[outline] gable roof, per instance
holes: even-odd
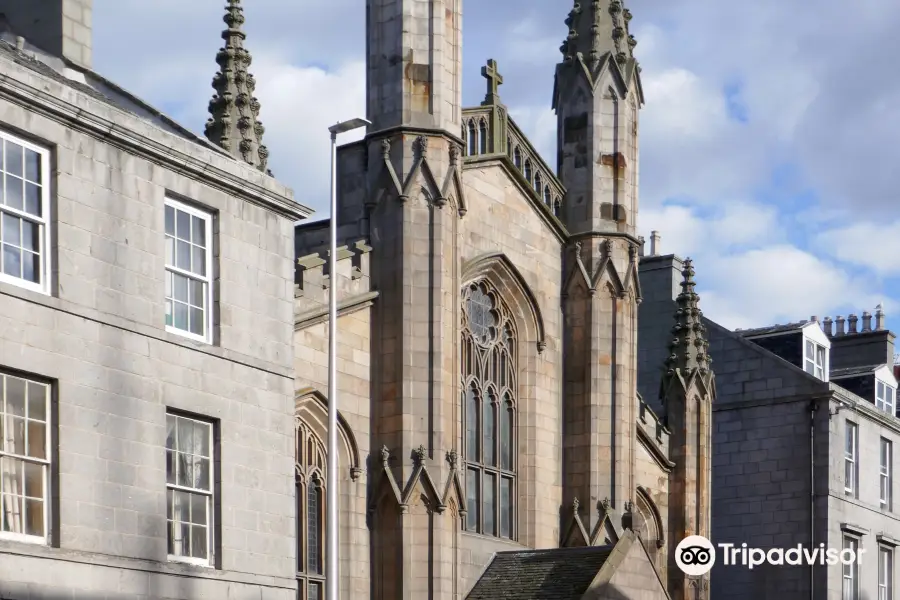
[[[169,133],[202,146],[219,154],[233,158],[230,154],[206,139],[195,134],[188,129],[119,86],[92,71],[81,69],[76,70],[71,68],[61,59],[54,57],[27,43],[21,52],[10,40],[14,33],[0,16],[0,56],[41,76],[46,77],[107,105],[149,122]],[[63,73],[67,71],[73,75],[70,77]]]
[[[613,545],[606,546],[501,552],[497,553],[468,596],[466,600],[580,600],[587,591],[604,564],[613,552]]]

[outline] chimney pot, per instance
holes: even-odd
[[[651,243],[650,250],[650,256],[659,256],[660,248],[660,243],[661,237],[658,231],[654,230],[655,231],[651,231],[651,235],[650,239]]]
[[[862,332],[868,332],[872,331],[872,315],[867,311],[862,312]]]
[[[22,52],[24,50],[25,46],[25,38],[22,36],[17,36],[15,45],[18,52]]]
[[[829,317],[825,317],[823,321],[823,330],[827,337],[831,337],[834,335],[833,328],[833,320]]]
[[[4,13],[11,30],[27,39],[29,43],[46,52],[64,59],[83,69],[92,69],[92,8],[93,0],[0,0],[0,13]],[[16,40],[17,49],[22,50],[24,46],[20,47],[20,41]]]
[[[876,307],[875,316],[875,330],[879,331],[884,329],[884,313],[882,304],[879,303]]]
[[[857,315],[851,313],[848,318],[848,322],[849,326],[848,331],[849,334],[854,334],[858,333],[857,329],[858,319]]]
[[[845,335],[845,320],[842,315],[838,315],[835,320],[836,327],[835,336],[841,336]]]
[[[810,317],[810,322],[814,323],[818,323],[818,317],[815,315],[814,315]]]
[[[645,248],[646,242],[645,237],[641,236],[638,238],[640,243],[638,250],[639,250],[639,256],[644,258],[645,254]]]

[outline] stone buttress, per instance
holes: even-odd
[[[571,235],[565,259],[564,307],[565,320],[563,501],[569,508],[568,522],[564,516],[563,545],[593,545],[615,540],[622,520],[635,496],[636,425],[639,405],[636,394],[637,307],[641,297],[637,268],[639,242],[635,231],[638,208],[638,112],[643,102],[639,68],[633,56],[634,38],[627,33],[631,16],[619,0],[583,0],[575,4],[566,21],[569,33],[561,48],[563,59],[556,69],[553,104],[558,120],[558,175],[567,191],[559,217]]]
[[[380,293],[373,320],[372,442],[369,469],[369,525],[372,532],[372,598],[385,600],[429,598],[450,600],[468,591],[457,589],[458,540],[463,512],[457,468],[460,433],[457,408],[460,395],[458,371],[459,308],[457,239],[458,223],[462,215],[461,156],[461,0],[367,0],[367,117],[372,123],[366,136],[366,216],[372,248],[372,285]]]

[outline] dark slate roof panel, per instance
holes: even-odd
[[[613,550],[612,546],[504,552],[497,553],[484,573],[467,597],[467,600],[580,600]]]
[[[829,375],[831,379],[836,379],[869,375],[873,375],[876,370],[887,365],[883,364],[876,365],[858,366],[836,369],[831,369]]]
[[[98,101],[150,122],[168,132],[227,156],[231,156],[204,138],[202,138],[98,74],[90,71],[83,71],[87,84],[76,81],[65,76],[49,65],[25,53],[19,51],[6,40],[0,38],[0,55],[43,76],[83,93]]]
[[[768,335],[793,332],[798,331],[810,322],[805,320],[794,323],[780,324],[752,329],[740,330],[736,330],[736,332],[744,337],[750,337],[762,335]]]

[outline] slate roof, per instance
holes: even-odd
[[[84,75],[86,83],[70,79],[49,65],[25,52],[18,51],[15,46],[6,39],[0,39],[0,56],[47,78],[87,95],[96,100],[149,122],[170,133],[203,146],[226,156],[230,156],[227,152],[203,138],[193,133],[173,120],[110,81],[96,73],[79,69]],[[9,34],[10,29],[0,16],[0,32]]]
[[[854,377],[870,375],[874,375],[875,371],[880,368],[886,366],[885,364],[876,364],[878,365],[857,366],[838,369],[832,369],[829,374],[831,379],[836,379]]]
[[[501,552],[497,553],[482,576],[467,597],[467,600],[580,600],[613,550],[613,545],[593,547]]]
[[[737,330],[735,332],[744,337],[751,337],[761,335],[768,335],[798,331],[803,327],[810,323],[810,321],[805,320],[799,322],[784,324],[779,324],[763,327],[751,329]]]

